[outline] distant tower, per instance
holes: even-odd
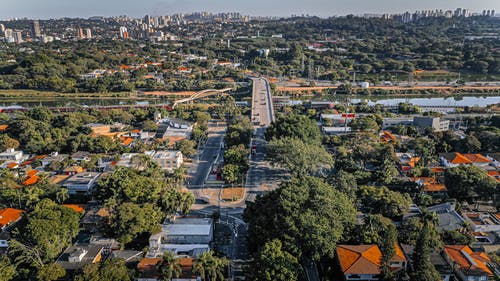
[[[86,39],[91,39],[92,37],[92,33],[90,28],[86,28],[85,31],[85,35]]]
[[[83,30],[80,26],[78,29],[78,34],[77,32],[78,39],[82,39],[86,38],[84,36]]]
[[[15,44],[16,43],[21,43],[23,42],[22,33],[19,31],[15,31],[17,32],[13,32],[13,36]]]
[[[2,24],[0,24],[0,32],[3,33],[5,32],[5,26]]]
[[[120,27],[120,37],[124,39],[125,39],[129,38],[128,29],[125,27]]]
[[[38,20],[34,20],[32,23],[32,28],[31,33],[32,38],[38,38],[42,35],[41,33],[40,24]]]

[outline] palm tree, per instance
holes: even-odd
[[[224,277],[225,269],[229,262],[226,258],[220,258],[213,255],[213,252],[204,252],[199,258],[195,260],[193,267],[193,272],[199,274],[202,280],[219,281],[217,280],[223,281]]]
[[[170,281],[175,275],[175,277],[179,277],[182,273],[182,269],[178,258],[176,258],[172,252],[168,251],[164,253],[162,263],[160,267],[161,273],[161,280],[164,281]]]

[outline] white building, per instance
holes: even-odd
[[[83,172],[72,176],[63,182],[62,186],[68,189],[68,194],[74,195],[77,194],[88,194],[92,191],[96,184],[101,174],[102,173],[90,172]]]
[[[8,149],[4,152],[0,153],[0,160],[9,161],[16,161],[18,162],[24,159],[23,155],[24,156],[22,151],[15,151],[17,150],[10,148],[12,149]]]
[[[153,154],[152,158],[154,162],[158,164],[163,170],[171,172],[181,167],[184,162],[183,161],[183,155],[180,151],[174,150],[172,151],[157,151],[157,152]]]

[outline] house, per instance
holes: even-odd
[[[9,149],[8,149],[4,152],[0,153],[0,161],[13,161],[20,162],[24,159],[23,155],[24,156],[22,151],[16,151],[15,149],[11,148]]]
[[[439,154],[440,163],[444,166],[448,168],[456,167],[462,165],[469,165],[473,163],[470,159],[466,157],[462,154],[457,152],[452,152],[454,153],[443,153]]]
[[[480,154],[464,154],[464,158],[465,157],[471,161],[471,162],[474,166],[483,167],[489,166],[492,162],[492,160]]]
[[[382,131],[384,132],[380,133],[380,141],[383,143],[395,143],[399,140],[398,139],[395,135],[388,131]]]
[[[83,162],[87,162],[91,160],[90,153],[88,152],[79,151],[72,154],[70,155],[71,159],[75,161],[79,164],[80,164]]]
[[[158,151],[153,154],[152,158],[153,162],[157,163],[163,170],[171,172],[181,167],[184,162],[183,161],[183,156],[182,152],[178,151]]]
[[[483,252],[476,252],[466,245],[445,245],[443,255],[447,262],[454,265],[454,271],[459,280],[464,281],[487,281],[489,278],[494,276],[492,272],[486,264],[491,261],[487,255]]]
[[[137,270],[139,274],[139,277],[135,279],[137,280],[135,281],[158,281],[160,278],[160,266],[162,262],[162,257],[157,257],[159,258],[143,258],[137,265]]]
[[[63,204],[63,206],[71,209],[80,214],[84,214],[85,210],[85,206],[81,205],[73,204]]]
[[[89,194],[95,186],[97,181],[101,174],[96,172],[86,172],[82,173],[79,173],[72,176],[63,182],[62,186],[68,189],[68,194],[72,195],[79,194]]]
[[[382,254],[377,245],[338,245],[336,249],[336,257],[345,280],[348,281],[352,280],[373,281],[380,280],[381,268],[380,270]],[[396,255],[390,260],[390,266],[393,271],[397,272],[406,268],[407,260],[399,245],[395,244],[395,249]]]
[[[500,168],[500,153],[491,153],[487,155],[487,158],[491,160],[492,161],[491,165],[497,168]]]
[[[67,154],[60,154],[57,152],[52,152],[50,155],[41,159],[41,165],[44,167],[48,166],[54,162],[55,162],[59,163],[64,161],[70,156]]]
[[[63,252],[56,261],[61,267],[68,271],[73,271],[81,269],[88,264],[93,264],[98,263],[101,261],[103,254],[103,246],[90,244],[80,245],[77,244],[69,247]]]
[[[432,206],[427,209],[429,213],[436,213],[438,217],[439,221],[437,228],[440,231],[448,230],[449,231],[454,230],[458,230],[464,228],[465,224],[465,220],[455,209],[455,205],[451,203],[444,203],[438,205]]]
[[[447,189],[445,185],[438,182],[435,178],[431,177],[411,177],[410,180],[419,186],[422,191],[426,194],[434,196],[445,196],[447,192]]]
[[[430,255],[430,259],[432,264],[440,274],[443,281],[450,281],[455,280],[452,266],[448,263],[440,253],[434,250]],[[412,259],[414,252],[414,246],[410,245],[402,244],[401,247],[404,253],[406,258],[408,261],[408,265],[410,268],[413,267],[413,263]]]
[[[149,240],[149,250],[147,257],[160,257],[164,252],[169,251],[173,253],[177,256],[188,257],[197,257],[210,250],[209,245],[213,239],[213,219],[209,218],[186,217],[180,218],[167,219],[163,224],[161,232],[151,236]]]
[[[413,169],[414,169],[420,160],[420,157],[415,157],[415,155],[411,153],[396,153],[397,160],[398,159],[399,159],[398,163],[398,167],[402,172],[407,174],[408,173]]]
[[[443,120],[439,117],[416,116],[415,116],[413,120],[414,127],[415,126],[421,128],[425,128],[429,127],[433,129],[436,132],[441,132],[449,130],[450,125],[450,121],[448,120]]]
[[[465,211],[463,213],[464,217],[474,232],[500,232],[500,213],[478,212]]]
[[[24,211],[12,208],[6,208],[0,210],[0,230],[5,231],[11,226],[13,225],[21,219],[24,212]]]
[[[69,166],[71,167],[66,167],[63,171],[64,174],[68,176],[72,176],[79,173],[82,173],[86,170],[83,167],[79,166]]]

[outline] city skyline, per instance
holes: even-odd
[[[45,19],[67,17],[113,16],[124,15],[135,17],[141,17],[147,14],[160,15],[206,11],[215,13],[220,12],[240,12],[245,15],[260,16],[289,16],[293,14],[307,14],[325,17],[339,15],[373,13],[379,14],[386,13],[402,13],[409,11],[436,9],[451,10],[460,7],[469,9],[473,12],[480,12],[485,9],[500,10],[500,2],[492,0],[480,0],[473,3],[465,0],[456,1],[451,4],[445,0],[404,1],[398,0],[381,0],[377,1],[359,0],[354,1],[342,0],[311,0],[306,3],[298,0],[287,1],[287,5],[284,9],[282,2],[275,0],[257,0],[250,3],[240,0],[236,0],[229,3],[221,0],[169,0],[165,1],[151,0],[144,0],[140,2],[129,0],[118,1],[114,0],[103,2],[104,1],[91,0],[84,2],[63,2],[59,0],[47,0],[42,3],[35,0],[21,0],[3,6],[0,15],[0,19],[21,18]],[[1,3],[8,0],[0,0]]]

